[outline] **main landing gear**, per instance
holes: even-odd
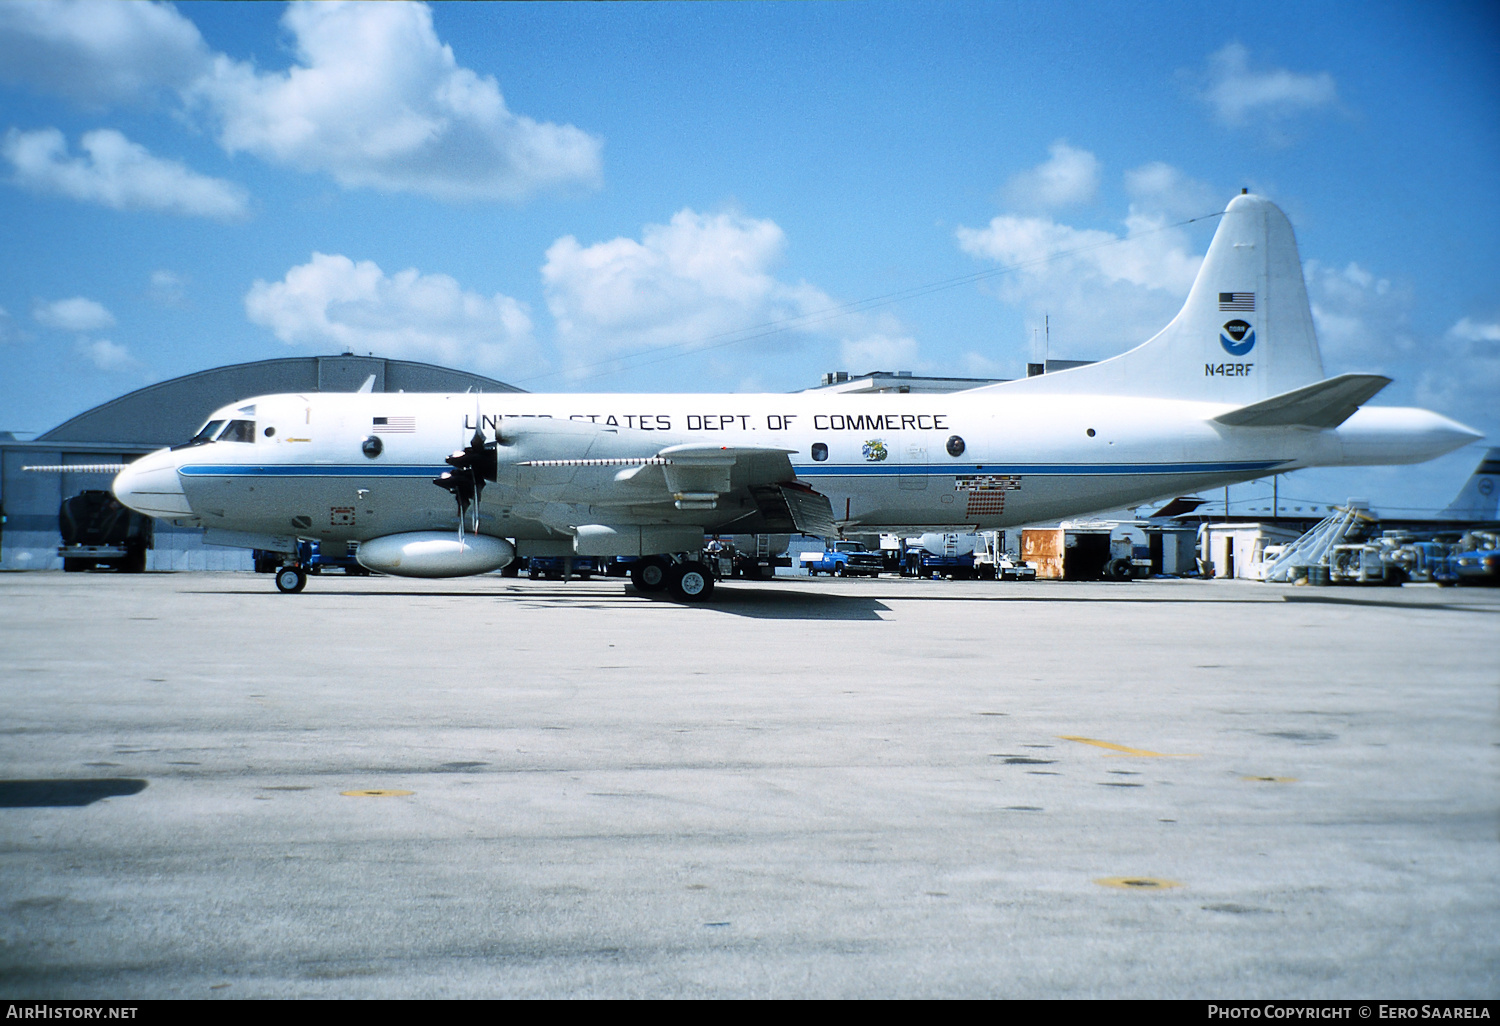
[[[704,602],[712,595],[715,581],[708,567],[695,559],[687,558],[677,561],[665,556],[650,556],[638,560],[631,569],[631,580],[637,590],[643,593],[666,591],[670,597],[679,602]]]
[[[305,588],[307,581],[307,571],[303,567],[296,565],[285,565],[275,571],[275,582],[279,591],[283,593],[299,593]]]
[[[669,558],[660,556],[649,556],[641,559],[632,565],[630,575],[632,582],[637,590],[644,593],[661,591],[667,587],[668,570],[673,564]]]

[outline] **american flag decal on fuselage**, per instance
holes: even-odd
[[[394,417],[373,417],[373,432],[377,434],[404,433],[415,433],[415,416],[396,416]]]
[[[1230,293],[1220,292],[1219,297],[1219,311],[1224,312],[1253,312],[1255,308],[1255,294],[1251,292],[1234,292]]]

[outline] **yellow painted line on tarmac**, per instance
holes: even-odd
[[[407,796],[411,795],[415,792],[409,790],[389,789],[363,789],[339,792],[344,796],[361,797],[384,797]]]
[[[1103,886],[1126,890],[1161,890],[1175,888],[1183,886],[1180,882],[1166,879],[1143,877],[1107,877],[1093,880],[1097,884]]]
[[[1105,741],[1078,736],[1058,736],[1063,740],[1086,744],[1110,750],[1118,756],[1135,757],[1170,758],[1188,758],[1199,757],[1195,754],[1181,753],[1162,753],[1129,747]]]

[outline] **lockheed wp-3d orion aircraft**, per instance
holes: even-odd
[[[1261,196],[1241,194],[1228,205],[1182,311],[1155,337],[1122,355],[1083,367],[946,394],[333,394],[260,395],[218,410],[193,440],[130,463],[114,480],[114,494],[132,510],[206,530],[205,541],[286,553],[276,584],[284,591],[299,591],[307,578],[295,559],[298,539],[316,539],[326,548],[357,542],[359,563],[381,573],[422,577],[462,576],[498,570],[518,556],[635,556],[632,579],[640,591],[666,589],[679,601],[707,599],[714,579],[700,557],[706,533],[860,533],[995,529],[1119,508],[1306,467],[1414,463],[1440,456],[1481,436],[1460,424],[1423,409],[1362,406],[1390,381],[1372,373],[1325,378],[1293,231],[1282,211]]]

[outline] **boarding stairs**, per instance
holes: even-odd
[[[1338,545],[1361,540],[1377,520],[1369,511],[1367,503],[1351,501],[1347,506],[1340,507],[1287,547],[1265,570],[1264,581],[1287,583],[1307,574],[1309,567],[1328,566],[1330,555]]]

